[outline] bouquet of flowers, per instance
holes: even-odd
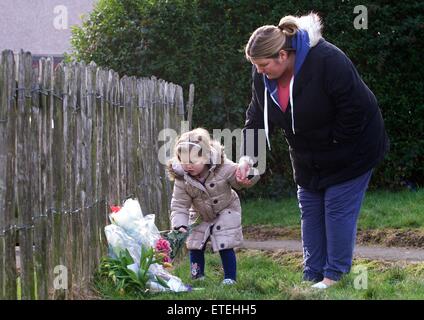
[[[169,255],[171,261],[177,260],[182,254],[185,243],[188,237],[196,226],[200,224],[201,220],[199,215],[188,227],[187,232],[181,232],[176,230],[166,231],[163,237],[169,244],[171,249]]]
[[[118,290],[124,290],[130,288],[143,292],[174,291],[172,292],[190,291],[191,287],[183,284],[179,278],[170,274],[166,269],[172,267],[171,263],[171,255],[172,249],[170,244],[167,240],[162,238],[159,231],[154,223],[154,215],[149,215],[143,216],[138,200],[129,199],[124,202],[123,207],[111,206],[111,212],[109,216],[112,224],[105,227],[105,232],[109,247],[109,252],[108,257],[103,259],[100,268],[100,273],[105,276],[110,277],[116,285]]]
[[[180,255],[185,244],[185,242],[189,234],[190,234],[191,228],[186,232],[180,232],[176,230],[173,230],[168,232],[163,236],[170,245],[171,248],[169,256],[171,260],[172,261],[176,260],[179,256]]]

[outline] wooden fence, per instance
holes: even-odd
[[[21,52],[16,59],[10,50],[1,52],[0,64],[0,299],[67,299],[87,297],[93,274],[107,248],[103,230],[108,221],[109,204],[120,204],[129,196],[138,197],[144,213],[154,213],[159,229],[167,227],[171,186],[166,178],[165,167],[158,162],[158,132],[164,128],[174,128],[177,132],[184,116],[183,93],[180,86],[153,78],[120,77],[115,71],[101,69],[94,64],[61,64],[54,68],[52,58],[41,59],[38,68],[32,68],[32,58],[30,52]],[[16,248],[19,248],[20,266],[16,266]]]

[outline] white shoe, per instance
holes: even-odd
[[[231,285],[236,284],[236,281],[232,279],[227,278],[229,279],[224,279],[222,282],[223,285]]]
[[[312,288],[321,289],[325,289],[329,288],[329,286],[322,282],[319,282],[311,286]]]

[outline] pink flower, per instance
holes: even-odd
[[[115,213],[120,211],[121,207],[119,206],[110,206],[110,208],[111,212]]]
[[[156,243],[155,247],[156,251],[160,252],[164,252],[169,253],[171,251],[171,247],[169,242],[166,240],[162,238],[156,242]]]

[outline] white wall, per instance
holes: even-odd
[[[64,52],[70,52],[71,25],[81,24],[81,15],[91,11],[96,0],[0,0],[0,50],[9,49],[18,52],[21,48],[34,54],[39,55],[63,55]]]

